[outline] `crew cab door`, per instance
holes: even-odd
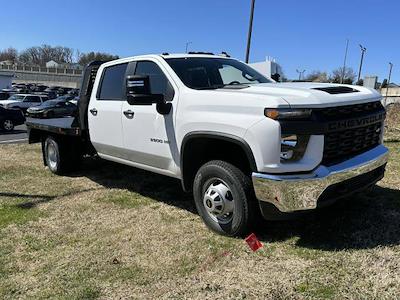
[[[125,88],[125,83],[127,63],[106,66],[102,72],[99,84],[95,95],[92,93],[88,108],[88,121],[90,140],[96,150],[100,156],[109,156],[109,158],[121,157],[121,153],[123,148],[121,114],[122,103],[126,101]]]
[[[163,94],[165,101],[172,103],[171,111],[167,114],[161,114],[157,112],[156,103],[149,105],[132,105],[125,101],[123,102],[122,107],[123,143],[124,144],[126,159],[137,164],[165,174],[176,175],[177,171],[176,165],[178,157],[177,145],[175,137],[174,119],[176,107],[177,99],[176,87],[173,87],[173,82],[168,76],[162,65],[158,64],[155,60],[148,59],[131,62],[126,75],[136,75],[149,76],[151,94]]]

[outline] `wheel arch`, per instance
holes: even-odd
[[[195,174],[201,165],[209,160],[218,159],[225,160],[250,173],[257,170],[256,161],[250,146],[243,138],[228,133],[209,131],[197,131],[186,134],[183,139],[181,144],[180,159],[180,165],[182,177],[182,186],[185,191],[189,191],[191,190]],[[219,148],[217,152],[204,147],[210,142],[216,143],[221,146],[231,146],[230,151],[228,154]],[[190,162],[192,158],[196,158],[196,163],[194,164]]]

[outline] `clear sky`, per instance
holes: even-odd
[[[67,46],[84,52],[93,51],[101,51],[117,54],[122,57],[148,53],[175,52],[184,52],[186,42],[191,42],[190,51],[226,51],[234,57],[244,60],[250,7],[250,0],[199,0],[195,1],[171,0],[103,0],[99,1],[71,0],[1,1],[0,33],[0,49],[12,46],[20,50],[32,46],[44,44]],[[329,71],[342,65],[346,38],[350,40],[348,59],[348,64],[357,74],[360,58],[359,42],[367,48],[362,75],[377,75],[381,78],[387,77],[389,60],[394,63],[392,80],[400,84],[400,0],[290,0],[284,1],[256,0],[256,5],[251,55],[251,61],[260,61],[271,55],[281,64],[287,77],[297,78],[296,69],[316,70]]]

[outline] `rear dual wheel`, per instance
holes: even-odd
[[[195,177],[193,189],[195,203],[199,214],[207,226],[214,231],[220,234],[230,236],[242,236],[247,233],[251,224],[256,216],[257,204],[252,186],[251,179],[247,176],[239,169],[233,165],[223,161],[215,160],[207,163],[200,168]]]
[[[62,140],[55,137],[50,136],[46,138],[43,144],[43,151],[45,162],[48,167],[52,173],[59,175],[63,174],[69,171],[76,169],[79,165],[81,158],[81,154],[78,148],[74,147],[73,143]]]

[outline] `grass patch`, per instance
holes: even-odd
[[[23,224],[27,222],[36,220],[43,214],[39,211],[35,209],[27,208],[16,205],[8,205],[10,204],[2,205],[0,203],[0,229],[5,227],[11,224]]]
[[[122,190],[111,190],[107,195],[99,199],[101,201],[107,203],[112,203],[122,208],[127,209],[125,208],[132,209],[137,208],[151,204],[152,202],[154,202],[147,198],[141,196],[137,194]]]
[[[334,299],[336,295],[336,290],[335,286],[329,285],[320,285],[314,286],[310,285],[307,283],[301,283],[296,287],[296,291],[297,291],[308,298],[319,299]]]

